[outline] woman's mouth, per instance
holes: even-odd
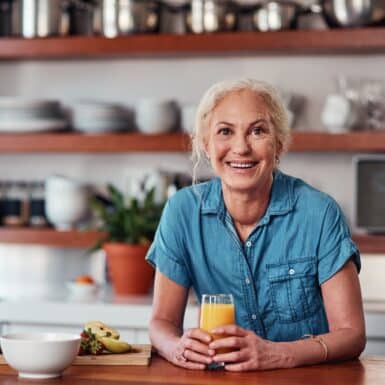
[[[258,162],[250,161],[246,161],[248,162],[226,162],[226,164],[232,168],[237,169],[248,169],[252,168],[256,166]]]

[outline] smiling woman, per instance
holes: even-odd
[[[147,260],[156,267],[153,312],[150,328],[152,343],[161,355],[176,365],[191,369],[203,369],[216,363],[225,363],[225,369],[236,371],[292,367],[334,360],[350,359],[359,355],[365,346],[365,332],[358,274],[360,267],[360,256],[339,206],[331,197],[313,188],[300,179],[283,174],[278,168],[279,158],[287,148],[290,138],[285,110],[277,94],[270,85],[251,79],[220,82],[210,88],[203,97],[197,112],[193,145],[195,169],[203,158],[208,159],[217,177],[208,182],[183,189],[168,201]],[[228,293],[234,297],[236,324],[222,325],[209,332],[196,328],[183,332],[183,317],[188,291],[192,285],[199,300],[205,294]]]

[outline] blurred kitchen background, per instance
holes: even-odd
[[[214,82],[228,78],[253,77],[267,81],[279,88],[288,109],[293,133],[319,131],[335,135],[357,131],[385,131],[385,2],[380,0],[356,1],[287,2],[283,1],[164,1],[114,0],[88,1],[30,0],[0,1],[0,57],[2,57],[2,38],[8,44],[60,35],[65,40],[67,35],[93,35],[113,39],[120,35],[152,34],[154,39],[163,34],[186,35],[223,32],[234,35],[251,33],[260,34],[295,28],[303,34],[284,35],[288,42],[303,39],[306,33],[333,28],[336,33],[359,28],[365,38],[361,51],[353,53],[310,53],[285,51],[268,54],[223,49],[221,53],[170,54],[102,55],[97,58],[77,52],[60,59],[61,41],[56,39],[54,53],[49,60],[30,54],[27,44],[16,54],[21,60],[0,60],[0,134],[21,134],[50,133],[60,135],[64,132],[76,132],[90,137],[102,134],[132,132],[142,133],[141,142],[145,143],[152,134],[191,133],[194,109],[204,91]],[[2,227],[4,243],[0,240],[0,319],[3,331],[56,328],[74,330],[90,318],[102,319],[124,329],[128,339],[139,342],[148,340],[145,325],[148,321],[151,298],[118,299],[109,293],[104,253],[87,253],[86,247],[68,247],[45,243],[43,234],[40,246],[3,231],[17,228],[39,230],[49,225],[59,231],[88,229],[91,222],[85,207],[91,195],[104,194],[106,183],[112,183],[128,195],[137,196],[145,188],[155,187],[160,200],[191,182],[191,163],[188,151],[142,151],[133,152],[68,152],[37,153],[4,151],[0,155],[0,196],[2,203]],[[372,226],[370,218],[364,218],[361,227],[357,221],[357,151],[314,151],[288,153],[281,161],[280,168],[285,172],[297,176],[334,197],[342,207],[354,234],[364,234],[369,230],[385,233],[385,214]],[[361,278],[370,341],[367,352],[385,354],[385,240],[376,252],[363,252]],[[92,276],[104,292],[94,298],[81,301],[70,297],[66,283],[83,274]],[[385,210],[385,154],[380,152],[375,174],[369,167],[366,175],[382,175],[376,188],[360,191],[364,195],[371,192],[378,205],[371,212]],[[377,30],[384,39],[377,51],[366,52],[365,45],[376,39]],[[196,318],[193,304],[188,311],[185,324],[194,326]],[[210,170],[201,168],[200,179],[210,178]],[[62,211],[67,214],[76,206],[71,218],[61,219]],[[90,46],[100,44],[99,49],[103,53],[103,44],[90,40]],[[71,198],[63,197],[63,191],[70,191]],[[48,201],[51,206],[51,213],[47,213]],[[371,32],[369,26],[380,26]],[[13,58],[4,51],[4,58]]]

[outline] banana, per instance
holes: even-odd
[[[132,346],[126,342],[122,341],[109,337],[101,337],[97,339],[102,343],[106,350],[107,350],[112,353],[123,353],[128,352],[132,350]]]
[[[104,322],[96,321],[90,321],[85,324],[84,330],[89,331],[95,335],[98,340],[103,337],[109,337],[117,340],[121,337],[118,331],[103,323]]]

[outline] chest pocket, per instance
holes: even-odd
[[[322,300],[317,278],[316,259],[312,257],[295,259],[283,264],[270,264],[266,265],[268,273],[271,299],[276,313],[279,320],[287,323],[300,321],[309,317],[316,313],[322,305]]]

